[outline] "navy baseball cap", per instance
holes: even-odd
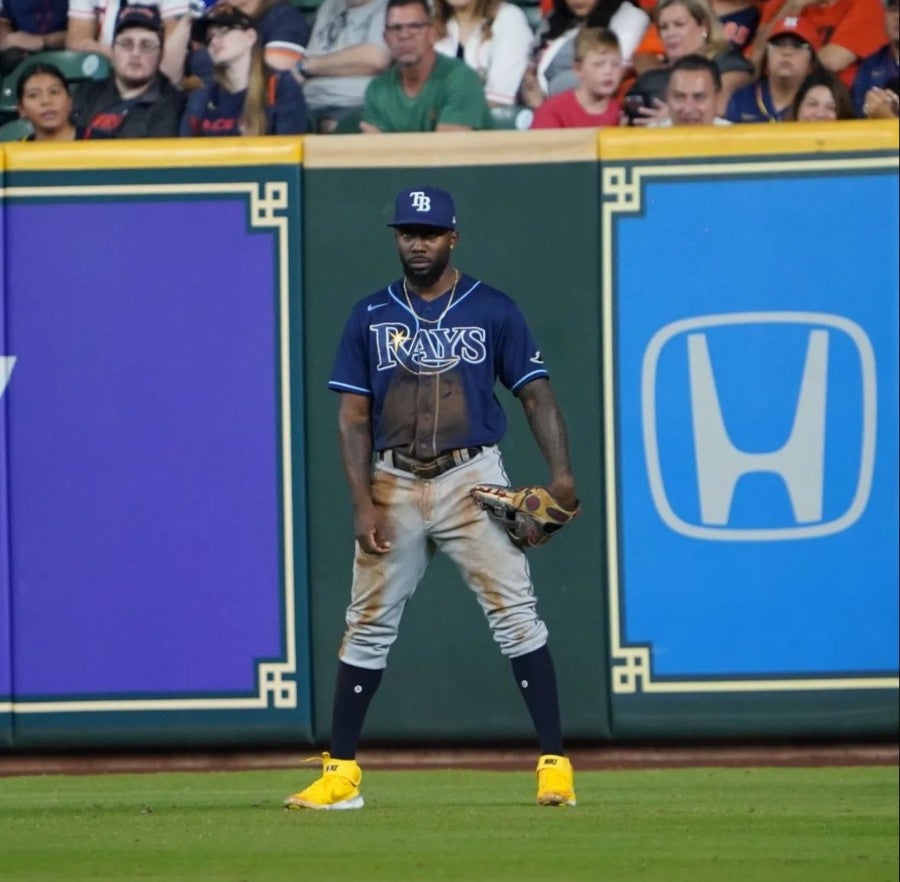
[[[254,30],[254,22],[246,13],[229,3],[221,2],[207,9],[200,18],[194,21],[191,28],[191,39],[199,43],[206,44],[208,31],[212,27],[224,27],[230,29]]]
[[[123,31],[130,28],[143,28],[163,35],[163,25],[158,7],[154,5],[133,4],[121,8],[116,19],[113,36],[117,36]]]
[[[406,226],[428,226],[452,230],[456,229],[455,209],[452,197],[446,190],[430,187],[403,189],[396,197],[394,220],[387,226],[397,227]]]

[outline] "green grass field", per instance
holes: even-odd
[[[367,807],[357,812],[286,812],[279,807],[282,797],[314,777],[315,772],[282,771],[0,778],[0,878],[4,880],[187,880],[353,882],[482,882],[601,882],[887,882],[898,879],[898,770],[895,766],[809,769],[701,769],[577,773],[578,808],[545,808],[534,806],[533,776],[527,772],[431,771],[366,773],[363,786]]]

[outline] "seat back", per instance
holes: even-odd
[[[0,142],[20,141],[32,133],[33,130],[30,122],[20,118],[17,118],[0,125]]]

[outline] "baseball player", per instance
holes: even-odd
[[[351,596],[339,658],[329,754],[323,753],[323,775],[306,789],[285,799],[287,809],[361,809],[361,770],[354,757],[368,706],[379,684],[405,608],[438,547],[454,561],[480,605],[502,653],[507,657],[536,729],[539,748],[537,802],[542,805],[575,805],[572,765],[564,755],[554,667],[547,643],[547,628],[539,617],[525,554],[469,494],[477,484],[509,484],[497,444],[506,432],[506,417],[493,391],[497,379],[518,397],[552,477],[547,489],[567,509],[578,508],[570,465],[566,431],[541,353],[512,298],[453,267],[451,257],[459,238],[452,196],[444,190],[422,187],[399,192],[392,225],[404,276],[356,304],[344,329],[329,387],[340,394],[339,425],[343,463],[353,502],[356,545]]]

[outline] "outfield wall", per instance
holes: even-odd
[[[550,625],[566,726],[572,737],[599,742],[683,738],[884,737],[897,734],[898,622],[898,133],[895,125],[859,122],[817,126],[747,126],[720,133],[591,131],[247,139],[239,145],[183,141],[4,147],[0,231],[3,236],[0,475],[0,743],[3,749],[324,743],[329,733],[331,690],[351,567],[352,523],[337,451],[336,397],[325,389],[339,333],[352,303],[397,274],[388,222],[397,189],[425,182],[454,192],[461,228],[458,264],[517,297],[546,356],[569,427],[584,516],[531,558],[542,613]],[[447,562],[436,560],[410,605],[365,735],[414,743],[530,740],[530,721],[472,597]],[[514,398],[500,391],[512,426],[503,450],[514,483],[541,479],[540,457]]]

